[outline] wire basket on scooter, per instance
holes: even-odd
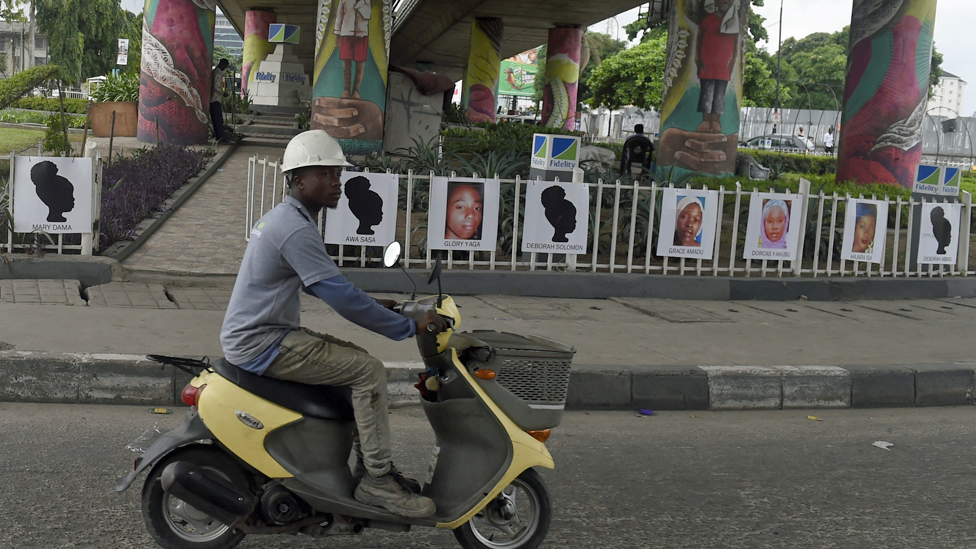
[[[493,352],[489,360],[476,366],[491,369],[496,374],[493,380],[478,382],[492,398],[517,424],[526,429],[542,429],[552,427],[560,423],[568,392],[571,362],[575,349],[545,338],[490,331],[474,331],[467,335],[490,347]]]

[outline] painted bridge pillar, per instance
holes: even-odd
[[[389,0],[373,0],[369,2],[357,2],[353,0],[320,0],[317,17],[315,65],[313,71],[313,98],[311,128],[324,130],[339,141],[345,154],[368,154],[382,151],[385,112],[387,95],[389,36],[392,23]]]
[[[660,136],[657,159],[657,177],[659,181],[681,182],[691,175],[720,175],[734,173],[740,127],[740,110],[742,103],[745,43],[747,38],[750,4],[749,0],[675,0],[670,15],[670,27],[663,87]]]
[[[548,34],[547,53],[544,80],[545,84],[541,122],[543,126],[574,130],[580,69],[580,54],[583,31],[579,28],[571,27],[555,27],[550,29]]]
[[[478,17],[472,24],[470,51],[462,88],[462,106],[465,110],[469,120],[473,122],[495,121],[501,58],[501,43],[503,32],[503,21],[498,18],[484,18]]]
[[[248,10],[245,16],[245,30],[242,66],[242,93],[246,94],[250,83],[259,70],[260,64],[275,50],[276,44],[269,43],[269,25],[277,22],[277,14],[269,10]]]
[[[210,124],[209,110],[216,0],[146,0],[144,10],[141,77],[138,124],[138,141],[146,143],[155,142],[158,133],[159,142],[185,145],[202,144],[208,141]]]
[[[902,0],[882,2],[884,8],[879,8],[877,0],[854,0],[850,38],[850,51],[844,97],[837,177],[838,182],[852,180],[864,184],[877,183],[896,184],[911,189],[917,165],[921,162],[923,125],[926,111],[937,0]]]

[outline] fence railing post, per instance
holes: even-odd
[[[577,268],[577,254],[567,254],[566,258],[567,262],[566,270],[570,272],[575,272]],[[573,170],[572,182],[577,183],[584,183],[584,171],[578,167]]]
[[[801,177],[799,185],[799,193],[801,197],[800,228],[798,236],[797,255],[792,265],[794,276],[800,276],[802,272],[802,264],[808,211],[809,207],[809,197],[811,182]],[[819,226],[815,229],[819,230]]]
[[[961,193],[962,213],[960,224],[960,253],[958,254],[957,267],[963,276],[968,276],[969,255],[971,238],[972,195],[967,191],[963,190]]]
[[[15,206],[13,196],[15,169],[15,153],[12,149],[9,157],[10,161],[9,163],[8,196],[8,210],[10,217],[7,221],[8,230],[7,233],[7,253],[9,254],[13,252],[13,229],[15,210]]]

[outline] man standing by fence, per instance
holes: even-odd
[[[223,90],[223,72],[229,65],[228,59],[221,59],[213,69],[212,74],[212,83],[210,102],[210,113],[214,129],[214,135],[216,140],[220,143],[227,143],[223,125],[223,116],[221,100],[228,95]]]

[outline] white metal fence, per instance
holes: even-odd
[[[718,187],[718,217],[713,260],[655,257],[661,198],[666,186],[617,181],[586,183],[590,189],[590,228],[587,254],[574,255],[519,252],[520,212],[525,210],[525,179],[501,179],[503,206],[499,209],[508,221],[500,220],[497,251],[488,252],[426,250],[426,219],[431,175],[400,174],[400,197],[397,240],[404,242],[404,260],[407,267],[430,268],[439,253],[446,259],[445,266],[450,269],[532,270],[568,270],[598,272],[710,276],[907,277],[976,276],[969,264],[971,241],[972,195],[962,191],[957,264],[950,265],[915,264],[911,228],[923,201],[899,197],[810,193],[809,182],[802,182],[799,193],[802,203],[801,217],[797,261],[742,259],[751,190],[736,182],[735,188]],[[843,215],[838,215],[838,208],[854,197],[888,202],[887,236],[881,264],[842,260],[840,250],[843,233]],[[255,156],[249,159],[246,199],[246,227],[241,227],[247,240],[254,222],[283,199],[286,191],[279,162]],[[379,254],[368,252],[365,246],[336,246],[338,253],[333,255],[339,265],[364,266],[380,262]],[[324,216],[320,211],[318,222],[320,233],[324,233]],[[924,201],[948,202],[946,196]]]

